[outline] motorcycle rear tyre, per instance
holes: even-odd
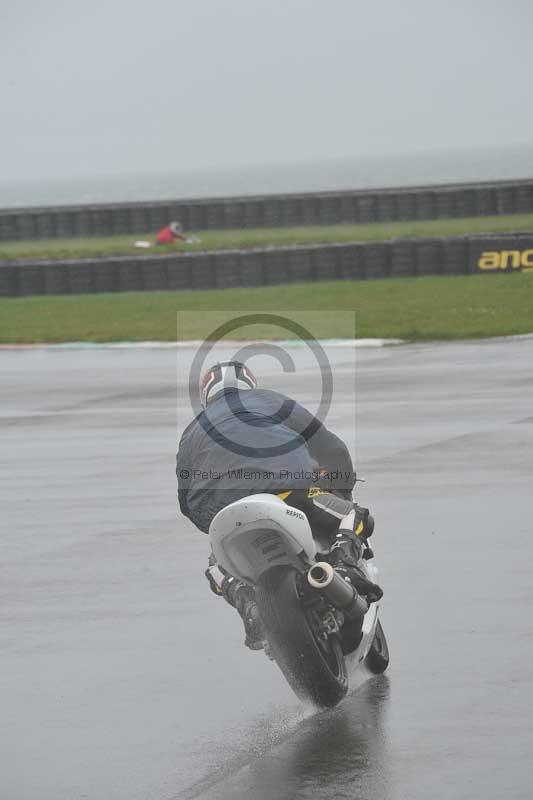
[[[336,636],[329,636],[327,642],[319,643],[302,607],[297,584],[297,573],[292,567],[277,567],[264,574],[256,590],[256,598],[270,648],[270,652],[290,685],[299,698],[322,708],[335,706],[346,694],[348,687],[348,676],[340,642]]]

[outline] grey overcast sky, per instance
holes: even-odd
[[[532,0],[447,0],[367,0],[187,0],[108,0],[89,3],[76,0],[2,0],[0,7],[1,48],[0,53],[0,180],[9,180],[172,169],[176,170],[410,152],[451,147],[499,146],[533,140]]]

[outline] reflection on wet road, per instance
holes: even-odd
[[[252,797],[258,800],[272,800],[276,797],[297,797],[303,799],[321,797],[328,798],[389,797],[390,778],[388,772],[386,717],[389,694],[389,682],[387,676],[381,676],[367,683],[337,708],[323,712],[315,712],[271,745],[265,752],[261,752],[240,767],[236,764],[228,778],[213,776],[212,783],[193,786],[183,797],[219,798],[223,800],[244,800]]]

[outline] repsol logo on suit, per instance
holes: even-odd
[[[524,250],[515,250],[485,251],[480,254],[477,264],[479,269],[484,271],[497,270],[533,270],[533,249],[528,249]]]

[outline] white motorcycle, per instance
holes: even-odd
[[[253,587],[267,639],[266,653],[276,662],[298,697],[319,707],[333,707],[347,694],[350,677],[364,666],[374,674],[384,673],[390,660],[384,632],[378,618],[378,603],[369,604],[326,561],[329,545],[313,534],[305,514],[270,494],[255,494],[228,505],[214,517],[209,532],[213,553],[219,565],[232,575]],[[371,549],[367,545],[359,565],[372,583],[377,583],[377,571]]]

